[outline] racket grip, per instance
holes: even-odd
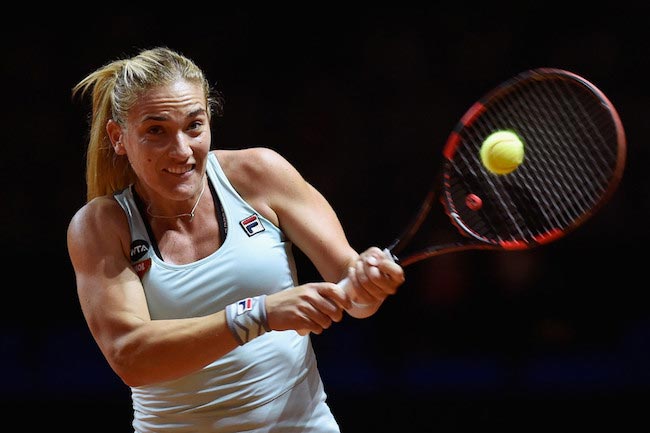
[[[351,282],[348,277],[343,278],[340,282],[336,284],[343,289],[351,298],[353,308],[363,308],[368,306],[371,304],[367,304],[356,302],[356,297],[353,290],[353,286]]]
[[[353,289],[353,285],[347,276],[336,284],[343,290],[351,297],[352,303],[352,308],[365,308],[371,304],[367,304],[356,302],[356,297]],[[395,257],[387,247],[383,251],[391,260],[395,261]],[[296,331],[302,336],[306,335],[311,331],[303,330]]]

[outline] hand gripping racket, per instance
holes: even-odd
[[[615,108],[602,91],[585,79],[569,71],[551,68],[540,68],[523,72],[497,86],[470,107],[450,134],[442,152],[444,158],[440,176],[428,192],[415,216],[398,237],[384,251],[404,267],[438,255],[472,249],[523,250],[550,243],[563,237],[581,225],[608,201],[618,186],[624,170],[626,154],[626,140],[622,124]],[[512,173],[499,175],[491,173],[483,165],[479,153],[482,143],[490,133],[501,130],[514,131],[525,144],[524,161]],[[440,201],[444,212],[455,227],[453,241],[422,239],[418,242],[411,242],[436,201]],[[425,247],[406,252],[408,245],[424,243]],[[338,284],[348,287],[345,279]]]

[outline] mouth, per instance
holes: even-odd
[[[165,168],[164,170],[169,173],[174,174],[181,175],[193,170],[195,168],[195,164],[189,164],[187,165],[177,166]]]

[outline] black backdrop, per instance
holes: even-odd
[[[88,333],[79,308],[65,245],[66,223],[84,201],[84,149],[86,140],[88,104],[70,99],[72,86],[100,64],[147,47],[165,44],[195,59],[226,97],[225,116],[214,123],[214,147],[270,146],[285,155],[334,205],[355,248],[387,244],[410,215],[428,186],[446,136],[469,104],[494,85],[523,70],[546,65],[576,71],[601,87],[619,109],[629,141],[628,163],[622,185],[611,203],[578,232],[557,243],[531,252],[506,253],[468,252],[442,257],[408,268],[406,285],[375,317],[361,321],[348,318],[313,340],[332,407],[344,431],[464,431],[474,427],[529,430],[570,427],[625,428],[645,421],[642,412],[650,387],[648,371],[650,326],[642,248],[648,239],[648,154],[645,143],[648,88],[645,77],[650,51],[644,13],[618,5],[610,10],[570,8],[569,4],[542,4],[506,8],[492,4],[479,10],[461,6],[409,8],[240,8],[207,13],[197,8],[160,15],[16,19],[17,29],[3,28],[3,190],[2,234],[5,277],[0,333],[3,405],[14,418],[13,408],[27,410],[18,420],[28,431],[40,425],[74,431],[130,431],[129,391],[111,372]],[[319,279],[310,264],[297,252],[302,281]],[[79,420],[92,419],[90,428]]]

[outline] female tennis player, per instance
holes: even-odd
[[[87,202],[71,219],[67,237],[69,255],[75,272],[79,301],[89,329],[110,366],[132,391],[134,432],[340,432],[330,410],[309,336],[296,330],[320,333],[342,319],[345,311],[360,319],[374,314],[389,295],[393,295],[404,280],[403,269],[374,246],[359,254],[350,245],[331,205],[283,157],[271,149],[211,150],[211,117],[221,113],[222,101],[195,63],[179,53],[163,47],[140,51],[133,57],[112,61],[91,73],[76,85],[72,94],[92,95],[92,120],[87,155]],[[299,284],[292,249],[295,245],[311,260],[325,281]],[[351,295],[334,283],[346,277],[351,281],[355,296],[363,305],[352,304]]]

